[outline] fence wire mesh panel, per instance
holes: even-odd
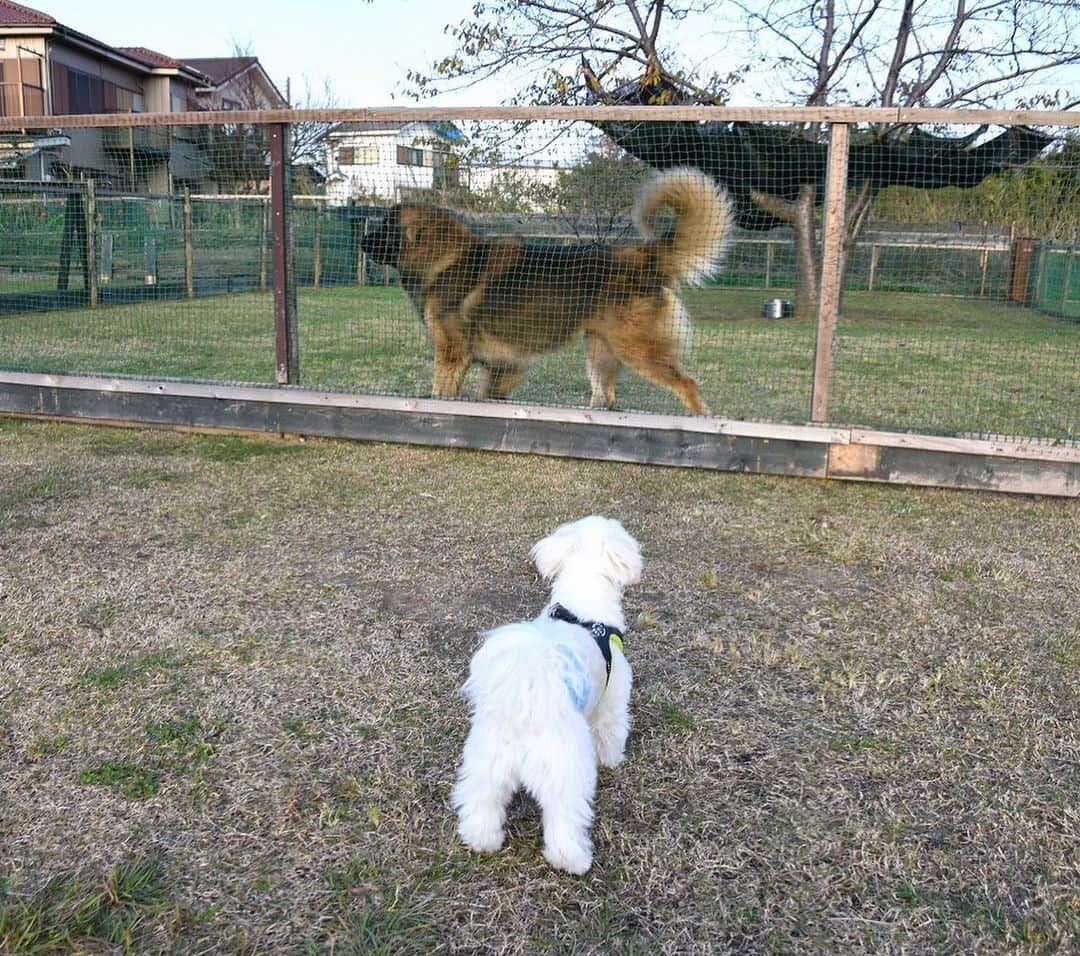
[[[261,384],[284,382],[324,390],[407,397],[437,396],[662,413],[705,413],[753,421],[799,423],[811,420],[820,291],[830,125],[757,122],[581,119],[447,119],[444,112],[417,110],[404,119],[326,120],[321,160],[289,163],[274,186],[270,124],[209,122],[189,115],[182,124],[6,131],[0,185],[0,367],[10,370]],[[1080,150],[1073,128],[853,125],[846,160],[841,308],[835,328],[826,420],[838,424],[943,434],[1080,442]],[[299,366],[282,378],[280,315],[294,317]],[[288,246],[277,267],[274,241]]]
[[[274,381],[274,335],[270,295],[270,245],[266,191],[262,133],[256,126],[240,132],[208,127],[145,127],[76,129],[35,139],[22,136],[30,157],[20,163],[18,150],[11,151],[0,185],[0,363],[17,370],[268,383]],[[255,158],[245,163],[238,137]]]

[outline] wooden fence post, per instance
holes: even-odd
[[[194,298],[193,235],[193,225],[191,191],[190,186],[185,186],[183,192],[183,226],[184,260],[185,294],[186,298]]]
[[[356,254],[356,285],[361,286],[366,285],[367,263],[367,256],[359,242],[363,237],[366,226],[366,220],[359,220],[359,226],[354,220],[354,235],[356,238],[355,250]]]
[[[867,291],[872,293],[879,259],[879,247],[876,243],[871,245],[871,258],[869,270],[868,285]]]
[[[65,201],[63,230],[60,248],[57,281],[57,291],[66,291],[69,286],[72,251],[75,243],[77,207],[81,208],[81,198],[73,191],[68,193]]]
[[[84,280],[88,295],[88,303],[91,308],[98,306],[99,292],[99,279],[96,258],[96,202],[94,181],[87,179],[86,184],[85,211],[85,240],[83,261],[84,269]]]
[[[278,123],[269,126],[270,165],[270,189],[275,334],[276,374],[278,384],[297,384],[299,380],[299,359],[296,317],[296,291],[292,272],[293,258],[289,222],[291,191],[288,142],[290,137],[288,124]]]
[[[315,218],[314,223],[314,252],[313,275],[313,286],[317,288],[321,285],[323,220],[325,207],[323,201],[316,201],[314,211]]]
[[[156,239],[152,236],[146,236],[144,240],[144,248],[143,252],[144,262],[144,284],[148,286],[157,285],[158,275],[158,269]]]
[[[103,233],[101,237],[101,253],[99,259],[99,281],[101,285],[106,285],[111,282],[113,267],[114,239],[113,235]]]
[[[267,253],[269,229],[269,221],[271,217],[269,196],[266,203],[259,206],[259,274],[258,287],[260,291],[265,290],[267,285]]]
[[[1063,266],[1063,271],[1061,287],[1061,315],[1067,316],[1068,293],[1071,281],[1072,263],[1075,250],[1071,247],[1067,247],[1064,252],[1065,259]]]
[[[838,314],[841,289],[847,179],[848,153],[850,130],[846,123],[832,123],[830,130],[825,201],[822,223],[822,250],[811,413],[812,422],[828,421],[832,388],[834,338]]]

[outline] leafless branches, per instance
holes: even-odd
[[[1080,65],[1080,7],[1075,0],[899,0],[774,0],[763,5],[752,0],[477,0],[471,18],[446,29],[454,50],[425,70],[411,71],[412,92],[420,98],[498,76],[516,89],[511,102],[570,103],[590,95],[579,74],[583,57],[592,69],[596,88],[612,94],[632,82],[653,102],[725,103],[729,89],[763,64],[769,75],[754,92],[762,99],[785,103],[905,106],[1034,106],[1068,108],[1076,104],[1076,90],[1069,91],[1062,69]],[[709,26],[708,42],[700,36],[703,24]]]

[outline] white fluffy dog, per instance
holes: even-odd
[[[453,798],[462,840],[476,852],[493,852],[502,847],[507,804],[521,786],[537,800],[543,812],[544,856],[552,866],[579,875],[589,870],[592,854],[589,834],[598,763],[609,768],[621,762],[630,724],[628,705],[633,674],[621,650],[624,619],[621,603],[623,589],[639,580],[643,565],[639,545],[615,519],[593,516],[562,525],[535,545],[530,554],[543,578],[552,584],[550,601],[535,620],[506,625],[489,632],[473,658],[463,691],[471,706],[472,721]]]

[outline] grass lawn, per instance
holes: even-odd
[[[833,418],[836,423],[946,433],[982,433],[1080,441],[1080,324],[993,301],[903,294],[854,292],[847,294],[837,334]],[[0,366],[15,369],[272,384],[274,378],[272,302],[267,292],[210,298],[0,317]],[[710,289],[691,291],[686,298],[695,321],[695,341],[687,360],[714,412],[725,417],[792,422],[808,419],[815,330],[809,320],[767,320],[760,316],[763,291]],[[302,383],[313,387],[409,396],[430,394],[432,357],[425,333],[403,294],[396,287],[301,289],[298,297]],[[537,362],[514,395],[518,401],[576,406],[588,403],[589,389],[580,345]],[[681,412],[675,397],[625,371],[618,392],[620,408],[658,412]],[[481,373],[475,370],[466,381],[465,396],[476,396]]]
[[[1080,581],[1076,502],[374,445],[162,433],[0,421],[0,952],[323,953],[1053,952],[1069,950],[1080,932],[1076,871]],[[627,762],[599,777],[594,868],[582,879],[553,872],[541,860],[538,812],[523,798],[511,808],[506,849],[492,857],[470,855],[457,841],[448,797],[468,721],[458,690],[482,630],[536,612],[547,596],[526,557],[530,545],[558,523],[593,511],[619,516],[644,545],[646,576],[627,596],[627,652],[636,674]]]

